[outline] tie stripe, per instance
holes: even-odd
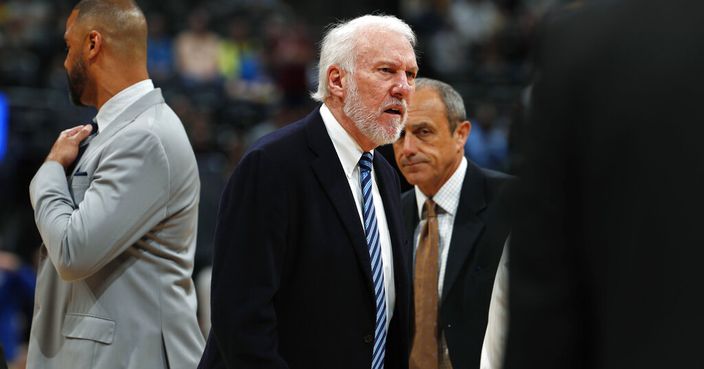
[[[373,204],[371,171],[372,167],[372,154],[368,152],[364,152],[359,162],[360,172],[360,179],[363,201],[363,212],[365,232],[370,257],[373,282],[374,286],[376,315],[375,326],[374,344],[372,354],[372,369],[383,369],[385,356],[386,338],[387,333],[386,328],[387,317],[386,314],[386,300],[384,284],[383,263],[381,256],[381,251],[380,238],[374,204]]]

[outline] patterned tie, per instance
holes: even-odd
[[[372,369],[384,369],[386,339],[387,332],[386,329],[386,301],[384,284],[383,265],[381,255],[381,248],[380,239],[372,193],[372,179],[371,175],[372,165],[372,154],[368,152],[364,152],[359,162],[360,172],[360,177],[363,199],[363,212],[365,233],[369,251],[376,303],[376,321],[373,352],[372,353]]]
[[[438,351],[438,335],[437,331],[438,309],[438,223],[436,213],[436,205],[431,199],[427,199],[424,206],[426,218],[422,228],[415,259],[414,284],[415,327],[410,360],[410,369],[438,369],[439,364]]]

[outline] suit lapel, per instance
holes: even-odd
[[[417,201],[415,191],[416,190],[412,189],[405,194],[402,200],[404,224],[406,234],[408,241],[407,249],[408,255],[414,255],[414,248],[416,240],[415,237],[415,230],[420,221],[416,203]],[[409,267],[413,270],[413,256],[410,259]]]
[[[309,146],[317,157],[311,163],[313,171],[320,182],[323,190],[336,210],[339,218],[352,242],[353,248],[368,285],[370,291],[373,295],[373,287],[371,271],[371,263],[368,248],[356,205],[343,169],[331,140],[326,130],[317,108],[312,114],[307,117],[306,132]]]
[[[92,138],[84,154],[74,168],[79,169],[84,162],[96,152],[99,152],[101,148],[105,143],[109,142],[111,137],[137,118],[141,113],[153,106],[165,102],[159,88],[155,88],[128,107],[113,121],[109,123],[105,129],[100,131],[97,135]]]
[[[484,230],[485,224],[479,216],[480,212],[486,208],[485,189],[485,176],[478,167],[468,160],[467,171],[463,183],[457,213],[455,218],[449,252],[447,260],[443,286],[442,301],[447,296],[457,278],[464,263],[476,246],[476,241]]]

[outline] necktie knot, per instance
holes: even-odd
[[[359,161],[359,165],[361,170],[363,171],[370,172],[372,168],[372,163],[373,155],[369,152],[364,152],[361,157]]]
[[[97,123],[97,119],[95,118],[94,117],[90,123],[92,127],[91,135],[95,135],[98,134],[98,128],[99,128]]]

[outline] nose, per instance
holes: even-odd
[[[414,88],[405,72],[399,71],[399,76],[392,87],[391,94],[395,97],[401,99],[408,100]]]
[[[414,134],[406,133],[403,138],[401,144],[401,148],[403,156],[410,157],[416,154],[417,150],[417,146],[415,140]]]

